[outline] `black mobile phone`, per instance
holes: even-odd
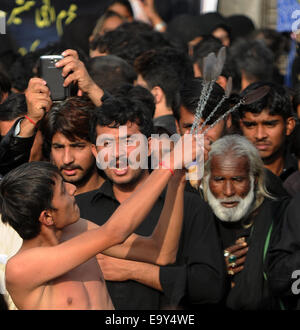
[[[50,89],[52,101],[61,101],[66,99],[70,94],[69,87],[64,87],[63,85],[64,81],[64,77],[62,75],[62,68],[57,68],[55,65],[57,62],[64,58],[62,55],[44,55],[40,57],[40,74],[41,78],[45,80],[49,89]]]

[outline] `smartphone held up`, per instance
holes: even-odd
[[[62,68],[57,68],[55,64],[59,61],[64,58],[62,55],[44,55],[40,57],[40,77],[46,81],[51,93],[51,97],[52,101],[62,101],[66,99],[70,95],[70,91],[69,87],[63,87],[64,79],[65,79],[62,75]]]

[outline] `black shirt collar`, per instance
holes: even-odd
[[[91,201],[93,203],[95,202],[102,197],[106,197],[115,201],[119,203],[119,202],[116,198],[113,191],[113,182],[108,179],[105,180],[105,181],[98,190],[95,191],[95,193],[92,198]],[[165,197],[165,189],[162,194],[159,197],[159,199]]]

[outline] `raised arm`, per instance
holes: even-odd
[[[105,224],[97,229],[86,231],[86,228],[82,228],[82,221],[78,222],[70,226],[77,226],[75,231],[83,233],[60,244],[48,247],[37,247],[26,250],[18,254],[8,261],[6,269],[6,277],[8,289],[20,285],[28,290],[32,290],[66,273],[90,259],[102,251],[113,245],[123,242],[136,228],[140,224],[152,207],[158,197],[162,192],[171,176],[171,172],[161,169],[153,171],[143,186],[119,207]],[[43,226],[43,230],[50,230]]]
[[[86,68],[83,62],[79,60],[78,54],[75,50],[67,49],[62,54],[65,58],[56,63],[56,67],[62,67],[62,74],[65,78],[64,83],[65,88],[72,83],[77,82],[79,90],[78,96],[82,96],[83,93],[86,93],[88,96],[96,106],[100,106],[102,102],[101,101],[102,96],[104,95],[104,91],[94,82],[88,73]]]
[[[123,244],[111,247],[111,248],[102,252],[103,253],[115,257],[147,262],[160,265],[170,264],[175,262],[182,225],[183,217],[183,212],[185,179],[185,170],[175,170],[175,174],[169,182],[164,206],[157,224],[151,236],[149,237],[144,237],[133,233]],[[183,152],[182,145],[177,145],[171,154],[171,160],[173,155]],[[201,150],[202,159],[198,159],[199,162],[203,161],[204,153],[204,141],[200,141],[199,147]],[[209,146],[209,141],[206,141],[205,147],[206,155],[210,147]],[[186,143],[183,149],[184,149],[187,155],[189,146]],[[161,164],[165,164],[164,160]]]
[[[49,88],[46,86],[46,82],[42,79],[38,78],[32,78],[29,82],[28,86],[25,92],[26,101],[27,105],[27,113],[26,117],[22,121],[20,125],[20,131],[18,136],[24,138],[33,136],[35,133],[36,124],[43,118],[45,112],[49,111],[52,105]]]

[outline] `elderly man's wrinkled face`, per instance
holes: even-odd
[[[206,195],[208,202],[216,216],[222,221],[233,222],[241,220],[244,216],[248,214],[254,200],[254,178],[250,174],[249,162],[247,157],[237,157],[230,154],[223,156],[213,156],[211,162],[211,169],[209,177],[206,177]]]

